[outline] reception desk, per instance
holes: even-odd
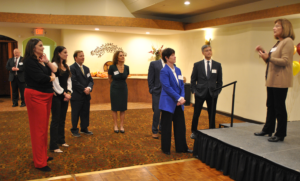
[[[148,85],[147,76],[131,76],[133,77],[128,77],[126,81],[127,82],[128,92],[128,102],[137,102],[152,103],[152,97],[149,91]],[[93,89],[91,93],[91,104],[110,103],[110,85],[108,79],[109,78],[105,78],[93,77],[94,84]]]

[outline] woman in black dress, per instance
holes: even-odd
[[[62,46],[57,46],[54,51],[54,56],[53,54],[52,62],[58,69],[58,75],[53,82],[54,95],[52,101],[52,105],[51,109],[52,113],[52,119],[50,127],[50,151],[57,153],[63,152],[59,147],[59,145],[66,147],[70,147],[65,141],[65,122],[69,101],[71,97],[72,90],[71,73],[69,67],[66,63],[67,55],[68,57],[67,49]]]
[[[120,111],[120,132],[123,133],[125,132],[123,125],[125,117],[125,111],[127,110],[128,92],[126,80],[128,75],[129,75],[129,68],[126,64],[125,66],[124,63],[125,59],[124,54],[122,51],[116,51],[113,57],[113,65],[110,66],[108,72],[109,83],[111,84],[110,89],[111,108],[114,121],[114,132],[117,133],[119,132],[117,121],[117,111]]]

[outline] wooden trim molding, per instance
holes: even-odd
[[[253,12],[242,14],[226,17],[215,19],[194,23],[186,24],[185,26],[185,30],[191,30],[195,29],[211,27],[221,25],[236,23],[254,20],[269,18],[281,16],[296,14],[300,13],[300,3],[296,4],[295,4],[284,6],[274,8],[263,10]]]
[[[55,24],[78,25],[90,25],[111,26],[132,27],[147,28],[162,29],[175,30],[179,30],[183,31],[216,26],[221,25],[236,23],[254,20],[269,18],[288,15],[296,14],[300,13],[300,3],[290,5],[273,8],[247,13],[215,19],[193,23],[185,24],[181,22],[149,19],[137,18],[119,17],[97,16],[66,15],[56,15],[36,14],[14,13],[8,13],[0,12],[0,22],[23,23],[46,24]]]
[[[161,20],[146,19],[140,18],[115,17],[101,16],[92,16],[70,15],[56,15],[36,14],[14,13],[6,13],[0,12],[0,22],[23,23],[46,24],[55,24],[78,25],[89,25],[112,26],[130,27],[151,28],[159,29],[180,30],[184,30],[184,24],[181,22]]]

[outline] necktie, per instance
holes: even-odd
[[[210,67],[210,63],[211,62],[207,61],[207,78],[210,78],[211,72]]]
[[[14,67],[17,68],[17,57],[15,57],[15,62]],[[17,75],[17,71],[15,71],[15,75]]]
[[[82,66],[80,66],[80,68],[84,76],[84,71]]]

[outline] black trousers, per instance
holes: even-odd
[[[197,130],[199,117],[201,113],[203,106],[204,101],[206,101],[207,106],[207,110],[209,118],[209,128],[215,128],[215,120],[216,108],[218,96],[214,98],[214,103],[213,112],[212,109],[212,98],[208,92],[205,98],[201,98],[197,96],[195,96],[194,114],[193,117],[191,130],[192,132],[196,132]],[[211,119],[211,115],[212,113],[212,117]]]
[[[287,96],[288,88],[275,88],[267,87],[267,113],[266,122],[264,126],[262,131],[268,133],[273,133],[275,130],[276,118],[277,120],[277,127],[276,131],[275,136],[281,137],[285,137],[286,136],[287,128],[287,114],[285,102]]]
[[[25,82],[20,82],[17,75],[16,74],[13,81],[11,81],[11,85],[12,89],[13,101],[12,99],[13,104],[18,105],[18,100],[19,96],[18,89],[20,89],[21,99],[21,104],[23,103],[25,104],[24,98],[24,94],[25,86],[26,85]]]
[[[153,134],[157,134],[158,132],[158,130],[161,130],[161,120],[160,122],[161,110],[159,109],[159,105],[160,95],[156,95],[152,94],[152,107],[154,114],[153,112],[153,117],[152,130]],[[159,126],[159,129],[158,128]]]
[[[162,126],[161,141],[161,147],[162,151],[166,152],[170,152],[171,144],[172,125],[172,121],[173,121],[173,125],[175,142],[175,148],[177,152],[184,152],[188,150],[188,148],[186,140],[186,130],[184,113],[181,107],[182,106],[177,106],[173,115],[172,113],[166,111],[162,111],[161,122]]]
[[[53,96],[52,101],[52,105],[51,109],[52,115],[52,120],[50,126],[50,144],[49,148],[50,150],[54,150],[59,148],[58,144],[62,144],[66,143],[65,140],[65,123],[68,106],[69,101],[63,101],[64,97],[63,95],[59,95],[57,96]]]
[[[79,131],[79,129],[77,127],[79,119],[80,116],[80,124],[81,130],[86,131],[89,125],[90,104],[90,100],[87,96],[85,99],[81,100],[71,100],[71,105],[72,111],[71,115],[72,123],[72,127],[71,132],[76,133],[80,132]]]

